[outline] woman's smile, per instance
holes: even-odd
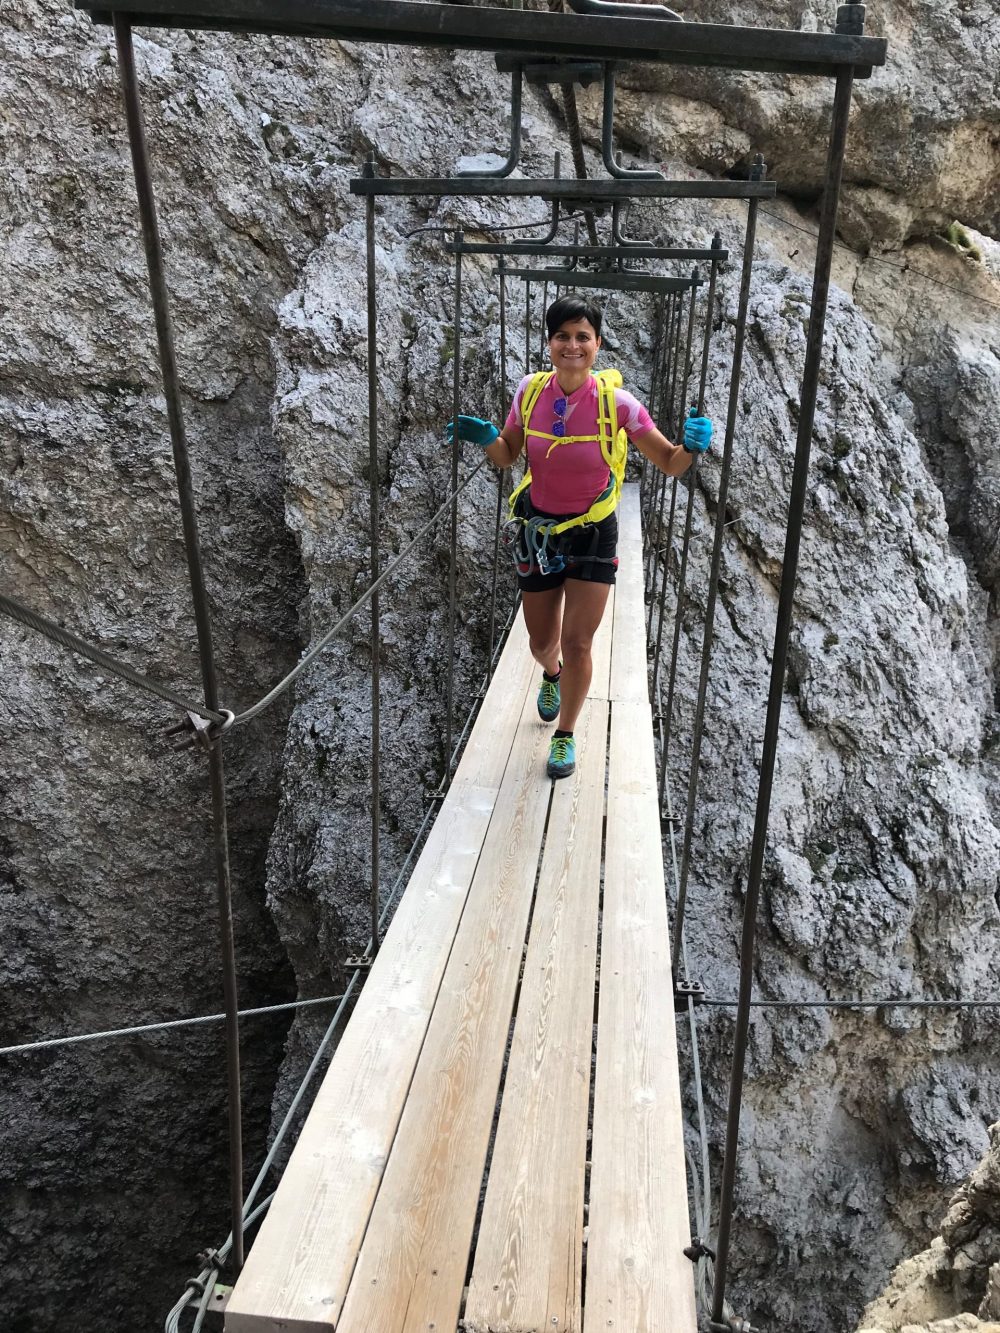
[[[584,383],[590,372],[601,344],[595,329],[587,319],[568,321],[561,325],[549,339],[549,350],[552,363],[559,374],[559,384],[568,393],[572,393]]]

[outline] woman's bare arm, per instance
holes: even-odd
[[[682,476],[691,466],[694,455],[678,445],[672,444],[658,429],[654,428],[644,434],[632,436],[632,441],[642,454],[647,458],[661,471],[672,478]]]
[[[510,426],[505,428],[494,442],[485,449],[485,453],[498,468],[505,468],[511,466],[519,456],[523,448],[524,438],[523,429],[519,426]]]

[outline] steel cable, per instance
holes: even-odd
[[[145,675],[123,662],[5,594],[0,594],[0,612],[22,625],[39,633],[54,643],[89,660],[103,669],[141,690],[174,705],[186,713],[193,713],[209,721],[221,724],[226,723],[226,715],[188,698],[156,680]]]
[[[225,1019],[225,1012],[194,1017],[164,1021],[55,1038],[48,1038],[0,1048],[0,1056],[5,1056],[40,1050],[141,1035],[149,1033],[211,1024]],[[320,997],[240,1010],[237,1015],[241,1018],[251,1017],[322,1005],[339,1001],[342,995]]]
[[[476,466],[454,494],[449,493],[435,512],[403,550],[383,571],[379,577],[345,613],[320,639],[291,671],[257,703],[235,717],[234,724],[242,724],[258,716],[289,688],[294,681],[309,667],[358,611],[364,607],[378,588],[385,584],[451,505],[454,498],[463,493],[488,462],[484,457]]]

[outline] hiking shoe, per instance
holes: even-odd
[[[543,679],[540,685],[537,698],[537,709],[539,717],[546,722],[551,722],[557,718],[560,711],[561,701],[560,682],[558,678],[553,681],[545,679],[543,674]]]
[[[572,774],[575,769],[575,739],[571,736],[564,737],[553,737],[550,742],[549,758],[547,764],[547,775],[554,779],[566,777]]]

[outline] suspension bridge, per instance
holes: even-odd
[[[621,507],[623,570],[595,645],[593,682],[577,729],[579,762],[572,778],[554,784],[544,776],[549,728],[538,720],[534,696],[538,675],[520,618],[515,622],[451,786],[375,961],[229,1304],[225,1324],[230,1333],[284,1329],[399,1330],[455,1329],[461,1316],[469,1333],[553,1329],[695,1330],[692,1266],[682,1252],[690,1240],[652,717],[648,694],[638,486],[631,485]]]
[[[189,699],[4,594],[2,612],[183,711],[185,736],[206,759],[212,801],[226,1027],[231,1235],[166,1318],[170,1333],[190,1308],[198,1331],[211,1308],[224,1308],[227,1333],[298,1333],[335,1327],[343,1333],[519,1333],[694,1333],[697,1291],[713,1333],[749,1333],[724,1299],[759,897],[852,83],[885,61],[885,41],[864,36],[864,5],[840,4],[833,33],[687,23],[664,7],[568,0],[572,14],[395,0],[75,0],[96,22],[113,24],[148,269],[199,646],[204,702]],[[424,535],[450,511],[449,651],[455,646],[457,502],[481,469],[460,480],[457,448],[448,498],[386,570],[380,569],[375,197],[393,196],[538,198],[553,208],[549,233],[525,242],[468,241],[458,228],[448,249],[455,258],[454,413],[461,412],[462,255],[497,255],[501,298],[501,398],[507,400],[506,281],[525,281],[525,370],[531,361],[531,285],[580,285],[658,301],[651,374],[662,426],[675,437],[694,366],[695,305],[703,279],[642,271],[650,262],[696,261],[710,264],[698,402],[703,403],[720,248],[675,249],[625,235],[621,211],[631,200],[722,199],[746,201],[747,212],[685,818],[671,817],[666,762],[695,488],[692,472],[675,586],[673,643],[665,703],[660,668],[678,487],[647,475],[621,502],[621,573],[595,646],[595,675],[577,731],[578,770],[556,785],[544,776],[548,730],[535,715],[536,668],[516,617],[494,667],[496,573],[490,610],[488,685],[469,735],[453,736],[454,700],[449,676],[441,804],[416,835],[419,853],[387,931],[379,862],[379,599],[382,588]],[[351,190],[364,197],[367,221],[371,580],[366,592],[267,695],[240,714],[224,707],[216,675],[178,368],[132,42],[134,25],[490,50],[511,81],[511,147],[502,168],[470,177],[380,179],[373,157]],[[613,144],[616,64],[634,60],[829,78],[835,81],[744,926],[714,1285],[706,1284],[712,1205],[704,1108],[699,1104],[701,1167],[689,1200],[673,1011],[686,1012],[698,1087],[696,1023],[684,952],[683,924],[728,483],[736,425],[758,202],[775,194],[758,154],[743,181],[666,181],[658,171],[624,166]],[[223,756],[226,732],[260,714],[309,667],[360,609],[370,607],[372,644],[372,939],[249,1192],[244,1194],[238,1016]],[[561,86],[577,179],[512,177],[520,158],[523,80]],[[587,179],[572,87],[603,78],[601,154],[608,178]],[[332,1061],[274,1195],[256,1202],[309,1082],[335,1033],[341,1033]],[[558,240],[567,204],[586,220],[589,245]],[[665,803],[675,912],[670,944],[662,846]],[[512,255],[566,257],[566,267],[507,269]],[[611,211],[611,238],[599,245],[596,220]],[[504,484],[497,491],[496,557]],[[243,1237],[261,1222],[248,1256]],[[216,1286],[224,1267],[236,1286]]]

